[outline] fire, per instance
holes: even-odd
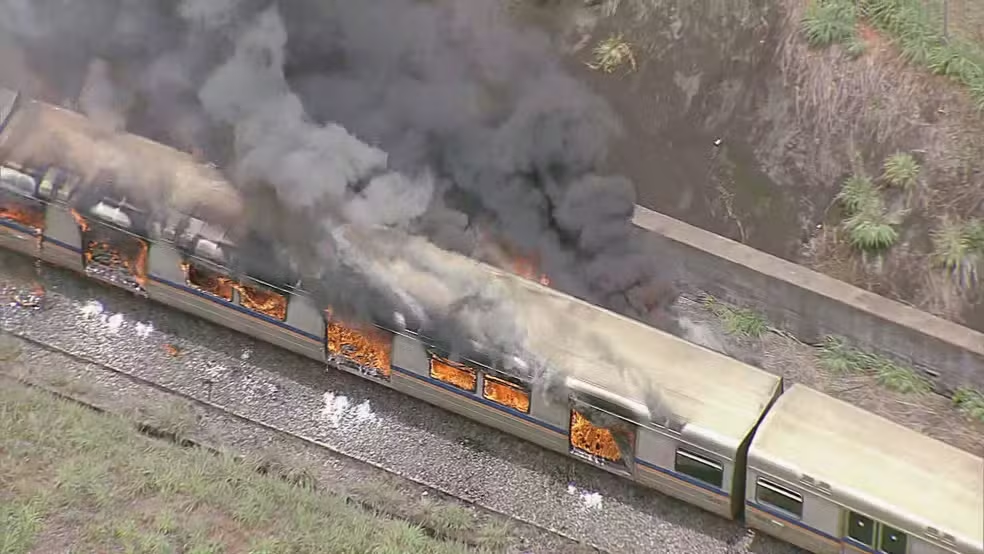
[[[129,236],[128,240],[136,244],[126,244],[133,249],[135,245],[136,252],[128,256],[121,248],[112,244],[111,240],[90,239],[85,241],[86,247],[83,253],[87,272],[92,271],[97,271],[100,266],[115,271],[122,270],[123,273],[128,274],[141,289],[145,289],[147,282],[147,259],[149,247],[146,241]]]
[[[490,375],[486,374],[484,378],[483,387],[483,396],[488,399],[516,410],[525,413],[529,413],[530,405],[530,397],[528,392],[522,389],[517,385]]]
[[[545,286],[550,286],[551,281],[547,275],[539,272],[538,265],[533,258],[515,256],[512,260],[512,264],[511,271],[515,274],[530,280],[536,281]]]
[[[80,228],[84,232],[89,231],[89,226],[88,222],[84,219],[82,215],[74,209],[69,208],[69,212]]]
[[[149,247],[146,241],[138,240],[139,248],[136,256],[132,263],[128,262],[126,265],[133,275],[135,280],[140,287],[146,288],[147,280],[147,260]]]
[[[189,263],[182,263],[181,266],[185,273],[187,284],[197,289],[214,295],[227,301],[231,302],[233,297],[233,281],[229,278],[203,268],[199,268]]]
[[[241,304],[247,308],[264,314],[282,321],[286,318],[287,302],[286,297],[275,292],[233,282],[232,286],[239,291],[241,298]]]
[[[328,316],[327,335],[327,347],[330,354],[344,359],[357,365],[362,369],[367,369],[385,378],[389,378],[391,371],[391,337],[379,329],[363,330],[357,330],[331,318],[331,311],[325,310]]]
[[[571,410],[570,440],[573,446],[589,454],[600,457],[611,462],[620,462],[622,457],[612,432],[608,429],[597,427],[575,410]]]
[[[466,366],[432,354],[430,362],[430,373],[431,377],[468,391],[475,391],[477,384],[477,375],[475,370]]]
[[[34,210],[18,206],[15,203],[10,205],[0,205],[0,219],[5,219],[19,224],[39,232],[43,230],[45,219],[43,210]]]

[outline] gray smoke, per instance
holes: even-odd
[[[287,245],[282,258],[302,274],[323,277],[316,292],[339,309],[378,319],[398,311],[423,326],[444,331],[464,327],[492,346],[509,349],[522,342],[522,328],[509,328],[509,305],[493,291],[427,264],[426,256],[413,247],[419,234],[444,247],[475,256],[484,233],[536,257],[557,288],[650,322],[668,301],[655,264],[643,255],[630,225],[635,191],[627,180],[596,173],[621,126],[606,104],[565,72],[544,35],[512,25],[498,3],[463,0],[375,0],[367,3],[348,0],[86,0],[0,0],[0,49],[17,49],[17,56],[0,56],[0,71],[6,71],[5,59],[25,59],[38,79],[21,83],[29,93],[54,101],[77,97],[79,109],[115,128],[120,127],[184,149],[218,165],[245,195],[249,226]],[[422,301],[389,276],[381,261],[412,264],[436,283],[456,289],[456,304],[444,311]],[[377,226],[399,229],[371,256],[347,243],[337,230],[345,226],[368,229]]]

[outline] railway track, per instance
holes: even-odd
[[[406,481],[423,490],[433,498],[449,497],[477,511],[495,515],[557,537],[571,544],[584,548],[583,552],[611,553],[603,547],[580,540],[561,530],[548,527],[462,497],[425,481],[385,467],[380,464],[340,451],[321,441],[235,412],[217,404],[146,379],[87,356],[75,353],[55,345],[15,332],[0,330],[0,338],[7,336],[31,345],[49,353],[62,356],[124,379],[138,386],[147,388],[198,407],[210,413],[221,415],[247,425],[260,428],[280,436],[312,446],[350,462],[367,466],[378,472]],[[17,383],[23,386],[43,391],[62,399],[102,413],[117,413],[113,409],[86,399],[81,395],[68,393],[48,384],[6,371],[0,367],[0,380]],[[182,446],[202,448],[217,455],[226,451],[221,446],[184,435],[179,435],[147,422],[134,421],[138,430],[147,435],[168,440]],[[452,537],[442,531],[405,515],[383,509],[369,502],[347,495],[346,500],[367,510],[375,512],[422,527],[428,535],[437,538],[462,541],[461,537]],[[464,539],[465,543],[473,547],[481,546],[473,539]]]

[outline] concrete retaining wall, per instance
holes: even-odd
[[[787,330],[806,342],[821,341],[825,335],[842,336],[860,348],[897,359],[923,371],[932,379],[938,390],[947,391],[966,384],[984,391],[984,334],[861,289],[650,210],[637,206],[634,223],[647,232],[647,240],[654,256],[673,264],[672,269],[685,288],[704,291],[728,302],[756,308],[767,316],[773,324]]]

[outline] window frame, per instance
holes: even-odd
[[[724,464],[704,456],[695,453],[681,447],[675,449],[674,464],[674,471],[697,481],[703,484],[723,490],[725,481]],[[679,462],[681,457],[695,463],[701,464],[718,472],[720,476],[720,483],[715,483],[683,471]]]
[[[872,518],[864,514],[852,510],[848,508],[845,529],[844,533],[845,537],[859,544],[864,545],[872,549],[874,549],[879,540],[879,534],[878,523]],[[851,531],[852,518],[855,516],[862,518],[871,524],[871,536],[870,543],[850,535]]]
[[[887,554],[906,554],[909,552],[908,545],[908,534],[900,529],[878,522],[877,525],[878,531],[877,536],[878,542],[877,552]],[[903,549],[890,551],[885,549],[885,537],[888,530],[893,531],[902,537],[901,545]]]
[[[802,519],[805,503],[805,497],[800,493],[795,491],[790,488],[772,481],[760,475],[756,480],[755,500],[761,504],[797,519]],[[787,498],[799,504],[799,511],[792,511],[784,507],[763,499],[759,491],[763,488],[774,493]]]

